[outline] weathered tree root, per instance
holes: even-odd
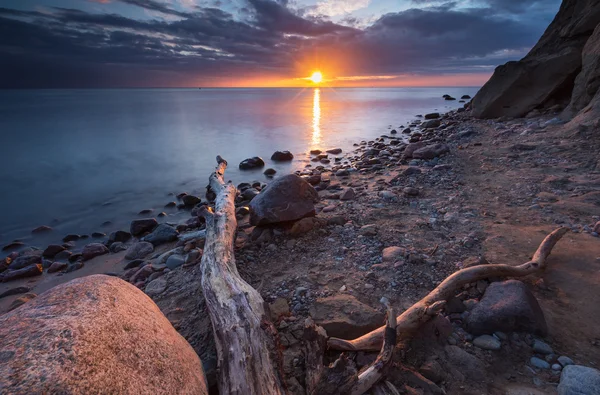
[[[460,270],[447,278],[437,287],[426,296],[397,317],[397,323],[396,330],[399,337],[408,338],[426,322],[442,310],[447,300],[453,296],[457,289],[466,284],[490,277],[522,277],[543,270],[546,265],[546,260],[556,243],[568,232],[570,228],[562,227],[555,230],[545,238],[538,248],[531,261],[517,266],[512,266],[503,264],[481,265]],[[353,340],[345,340],[337,338],[330,338],[327,343],[329,349],[347,351],[377,351],[384,340],[384,333],[387,327],[382,327]]]
[[[224,394],[255,395],[279,395],[285,393],[273,354],[275,347],[273,336],[263,324],[268,321],[265,311],[265,303],[259,293],[241,278],[235,265],[234,250],[234,240],[237,228],[234,201],[237,191],[233,184],[224,182],[223,175],[228,163],[218,155],[216,171],[209,178],[210,186],[217,195],[214,212],[206,207],[203,212],[206,222],[206,242],[201,263],[202,279],[202,288],[213,327],[218,357],[219,376],[218,381],[219,393]]]

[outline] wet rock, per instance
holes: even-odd
[[[440,118],[440,114],[438,113],[429,113],[424,116],[424,118],[428,120]]]
[[[244,216],[248,215],[250,211],[248,207],[247,206],[243,206],[236,209],[236,216],[244,217]]]
[[[353,200],[356,198],[356,194],[353,188],[347,188],[341,193],[340,198],[340,200],[345,201],[349,200]]]
[[[467,320],[467,327],[469,332],[476,335],[485,334],[491,334],[497,331],[508,332],[528,332],[543,336],[547,333],[547,325],[542,311],[536,299],[524,283],[515,280],[500,282],[494,282],[488,286],[482,299],[473,309]]]
[[[168,208],[173,208],[177,206],[177,203],[173,201],[169,202],[163,207]]]
[[[37,297],[38,296],[34,293],[26,293],[26,294],[18,298],[11,303],[8,309],[9,312],[12,311]]]
[[[143,258],[154,251],[154,247],[151,243],[147,242],[139,242],[132,245],[127,249],[127,253],[126,253],[124,258],[134,260]]]
[[[73,252],[66,250],[63,251],[55,255],[54,259],[57,260],[64,261],[69,260]]]
[[[109,243],[120,242],[124,243],[131,239],[132,235],[128,232],[120,230],[113,232],[109,235]]]
[[[249,203],[250,215],[250,224],[254,226],[272,224],[296,220],[315,215],[314,203],[318,201],[318,194],[314,188],[305,180],[294,174],[289,174],[277,179],[266,188]]]
[[[54,230],[50,227],[45,225],[43,225],[33,229],[31,233],[36,234],[46,233],[51,231]]]
[[[136,259],[128,263],[124,266],[124,270],[126,270],[134,268],[141,266],[145,262],[141,259]]]
[[[247,188],[249,189],[245,189],[241,194],[241,195],[244,200],[251,201],[257,196],[261,193],[256,189],[254,188]]]
[[[33,264],[17,270],[8,270],[0,274],[0,282],[6,282],[18,279],[23,278],[31,277],[41,275],[43,272],[43,268],[41,264]]]
[[[473,341],[473,345],[486,350],[498,350],[501,348],[501,344],[500,340],[499,340],[493,336],[487,335],[483,335],[476,337]]]
[[[87,260],[93,259],[95,257],[109,253],[109,249],[103,244],[99,243],[92,243],[85,246],[82,251],[82,257],[84,261]]]
[[[117,278],[103,275],[94,275],[80,278],[53,288],[37,297],[18,309],[0,316],[0,355],[2,359],[0,366],[0,386],[6,393],[62,393],[67,389],[71,393],[187,393],[208,394],[201,361],[192,348],[177,332],[152,301],[138,289]],[[15,376],[13,372],[20,371],[26,365],[28,374]]]
[[[445,144],[433,144],[435,145],[430,145],[420,148],[416,150],[412,153],[412,157],[418,159],[432,159],[440,156],[448,152],[449,152],[449,147]]]
[[[293,160],[294,157],[292,153],[288,151],[277,151],[271,156],[271,160],[276,161],[289,161]]]
[[[153,212],[153,209],[144,209],[137,213],[140,215],[144,215],[149,214]]]
[[[342,149],[340,148],[336,148],[328,150],[326,152],[333,155],[338,155],[342,153]]]
[[[80,235],[74,234],[70,234],[63,237],[62,241],[66,243],[79,240],[81,237]]]
[[[422,128],[427,129],[432,128],[436,128],[440,126],[441,125],[441,121],[438,119],[431,119],[433,120],[426,121],[421,124]]]
[[[80,269],[84,267],[84,262],[74,262],[76,263],[69,264],[67,268],[66,269],[66,273],[69,273]]]
[[[316,323],[324,328],[327,332],[328,336],[338,337],[344,339],[353,339],[379,327],[384,324],[384,315],[380,312],[361,302],[351,295],[342,294],[329,297],[317,299],[310,309],[310,315]]]
[[[110,252],[115,253],[116,253],[127,250],[127,246],[124,243],[120,242],[117,242],[110,244],[109,249]]]
[[[151,232],[158,224],[157,220],[153,218],[147,218],[141,219],[133,220],[130,225],[130,231],[131,235],[136,236],[136,237],[147,232]]]
[[[274,175],[278,172],[275,169],[269,168],[262,173],[266,176],[269,177],[275,176]]]
[[[106,234],[101,232],[93,232],[91,235],[92,238],[102,238],[106,237]]]
[[[183,204],[187,207],[193,207],[200,203],[201,203],[201,199],[199,197],[192,195],[187,195],[182,198],[182,200]]]
[[[253,157],[243,160],[239,165],[239,169],[244,170],[259,168],[264,167],[265,163],[262,158],[258,157]]]
[[[12,288],[0,294],[0,299],[1,299],[5,297],[15,295],[29,292],[31,289],[25,286],[22,286],[18,287]]]
[[[6,245],[2,248],[2,251],[10,251],[18,249],[26,245],[22,242],[18,241],[14,241]]]
[[[577,365],[569,365],[564,367],[561,374],[560,382],[557,389],[558,391],[558,395],[575,395],[600,394],[600,370],[594,368]]]
[[[47,272],[49,273],[53,273],[61,271],[67,268],[68,264],[65,262],[55,262],[48,268]]]
[[[171,270],[173,270],[180,266],[182,266],[185,262],[185,261],[184,257],[180,255],[174,254],[169,257],[166,262],[166,266]]]
[[[22,255],[15,259],[9,264],[8,268],[11,270],[18,270],[33,264],[42,264],[42,259],[41,254],[31,254],[29,255]]]
[[[143,238],[142,241],[146,241],[149,242],[156,247],[156,246],[177,240],[179,233],[176,229],[166,224],[159,224],[153,231],[153,232]]]

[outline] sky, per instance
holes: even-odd
[[[540,37],[558,10],[561,0],[458,0],[454,1],[422,0],[1,0],[0,5],[0,88],[105,88],[128,87],[263,87],[310,86],[312,82],[307,77],[317,70],[322,71],[325,86],[480,86],[489,78],[495,67],[508,61],[521,59]]]

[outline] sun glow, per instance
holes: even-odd
[[[310,79],[313,83],[318,84],[323,81],[323,76],[321,72],[320,71],[316,71],[311,75]]]

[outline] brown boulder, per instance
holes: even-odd
[[[2,359],[0,366],[0,387],[8,393],[161,393],[208,394],[201,362],[191,347],[177,332],[152,301],[135,287],[117,278],[103,275],[94,275],[71,281],[53,288],[15,310],[0,317],[0,355]]]

